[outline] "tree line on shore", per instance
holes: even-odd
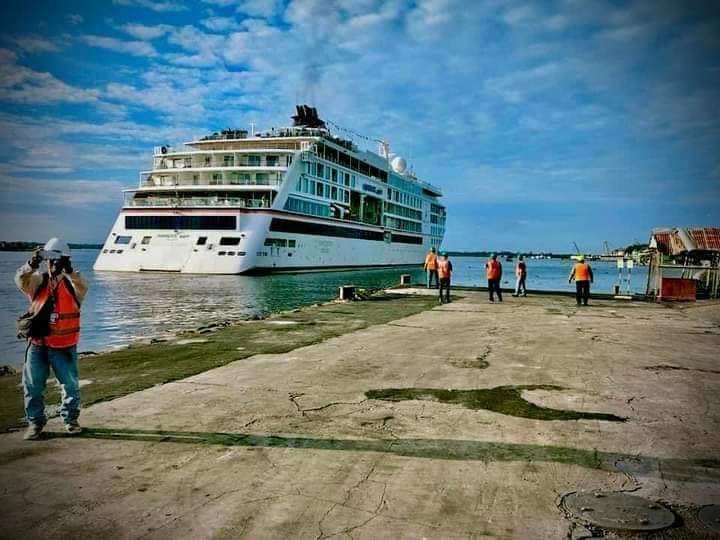
[[[45,244],[45,242],[8,241],[0,241],[0,251],[30,251]],[[102,248],[102,244],[69,243],[70,249],[98,249]]]

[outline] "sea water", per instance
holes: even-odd
[[[425,282],[421,264],[413,267],[312,273],[280,274],[263,276],[201,275],[150,273],[95,272],[91,268],[98,252],[94,250],[76,250],[73,254],[73,265],[90,283],[89,293],[83,305],[80,351],[101,351],[124,345],[139,339],[166,338],[182,330],[194,329],[205,324],[271,313],[329,300],[336,297],[338,286],[348,284],[366,288],[386,287],[399,283],[399,274],[411,274],[413,283]],[[13,280],[16,269],[28,259],[28,253],[0,251],[0,365],[22,365],[25,343],[15,338],[15,319],[27,309],[28,301],[15,287]],[[544,260],[528,260],[528,288],[534,290],[575,290],[567,281],[572,262],[567,260],[548,259]],[[474,257],[453,257],[453,284],[471,286],[486,285],[484,270],[485,259]],[[619,277],[615,263],[591,262],[596,279],[592,291],[610,293]],[[647,276],[646,267],[635,267],[630,284],[633,291],[644,292]],[[514,287],[514,262],[504,262],[503,287]]]

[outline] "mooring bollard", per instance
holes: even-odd
[[[355,295],[355,286],[349,285],[344,285],[339,287],[339,300],[353,300]]]
[[[400,284],[403,285],[407,285],[411,284],[411,275],[409,274],[402,274],[400,277]]]

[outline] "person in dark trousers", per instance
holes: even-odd
[[[450,297],[451,277],[453,268],[452,267],[452,262],[449,260],[446,252],[442,252],[439,259],[437,261],[437,268],[439,280],[439,303],[450,303]]]
[[[526,285],[527,268],[526,264],[522,255],[520,255],[516,267],[516,285],[515,292],[512,296],[516,297],[520,296],[520,292],[522,288],[522,296],[527,296]]]
[[[502,265],[497,259],[497,255],[492,254],[490,259],[485,266],[488,283],[489,300],[494,303],[494,293],[497,293],[498,301],[502,302],[502,294],[500,286],[502,275]]]
[[[574,278],[576,285],[576,301],[578,306],[582,305],[587,306],[590,295],[590,285],[593,281],[593,273],[591,267],[585,260],[584,256],[578,256],[577,262],[571,271],[568,282],[571,283]]]
[[[427,274],[427,289],[431,288],[434,276],[435,280],[435,286],[439,288],[439,281],[437,267],[437,256],[435,248],[431,248],[426,257],[424,264],[424,269]]]

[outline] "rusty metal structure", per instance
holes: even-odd
[[[692,228],[658,228],[652,230],[649,243],[650,254],[647,289],[647,295],[660,299],[674,299],[693,300],[697,298],[720,298],[720,227],[694,227]]]

